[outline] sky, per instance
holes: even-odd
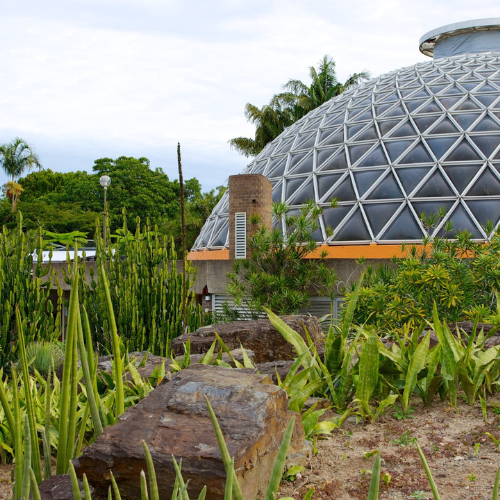
[[[205,191],[227,182],[228,176],[241,172],[251,160],[230,149],[228,142],[233,137],[253,135],[254,127],[246,121],[243,110],[247,101],[261,107],[291,78],[308,81],[308,69],[327,54],[335,58],[339,80],[344,81],[353,73],[366,70],[375,76],[428,59],[417,50],[420,36],[435,28],[458,21],[500,16],[499,0],[352,0],[348,2],[333,1],[277,0],[58,0],[19,1],[3,3],[0,21],[0,145],[18,136],[35,148],[44,168],[64,172],[80,170],[91,171],[95,158],[130,156],[150,158],[152,168],[162,168],[172,180],[178,176],[176,146],[180,141],[184,178],[198,177]],[[8,179],[0,172],[0,185]]]

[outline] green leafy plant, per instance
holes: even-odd
[[[26,346],[26,357],[29,363],[30,371],[34,371],[35,370],[44,375],[48,374],[49,368],[56,370],[62,365],[64,359],[64,351],[59,344],[53,341],[49,342],[42,340],[31,342]]]
[[[228,292],[237,307],[245,306],[253,317],[259,317],[264,306],[279,314],[295,313],[308,304],[311,294],[334,297],[336,293],[335,287],[336,281],[335,272],[326,265],[326,252],[314,256],[318,244],[312,234],[319,229],[319,218],[323,209],[310,202],[303,205],[300,211],[292,211],[285,203],[274,203],[273,208],[274,216],[282,220],[286,227],[286,232],[278,228],[272,229],[263,225],[257,216],[251,219],[253,233],[248,242],[247,258],[234,260],[232,271],[228,275]]]
[[[412,436],[410,430],[405,430],[400,437],[391,441],[392,444],[400,446],[411,446],[415,443],[416,439],[416,438]]]

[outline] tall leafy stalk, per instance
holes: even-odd
[[[185,213],[185,203],[184,186],[182,169],[181,158],[181,150],[180,143],[178,143],[177,148],[178,167],[179,173],[180,195],[181,221],[182,252],[182,289],[181,293],[182,295],[182,304],[183,332],[185,331],[186,325],[186,236]]]
[[[115,415],[116,419],[124,412],[124,398],[123,375],[123,365],[122,356],[120,348],[120,340],[118,334],[109,287],[105,270],[103,264],[101,264],[101,277],[105,291],[106,303],[108,308],[108,312],[110,324],[111,336],[111,340],[114,358],[113,365],[114,378],[116,390],[116,411]]]

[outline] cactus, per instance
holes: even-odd
[[[177,271],[177,255],[175,251],[173,239],[159,234],[157,227],[151,228],[148,221],[142,228],[137,217],[137,229],[134,236],[129,233],[125,222],[121,233],[128,236],[121,237],[105,251],[101,236],[96,232],[97,258],[96,272],[92,266],[88,269],[91,279],[89,284],[84,278],[88,264],[83,260],[79,263],[80,279],[79,293],[81,302],[87,311],[89,326],[94,341],[101,345],[107,350],[111,350],[113,342],[113,320],[107,297],[104,275],[107,276],[112,308],[116,322],[116,329],[128,352],[148,350],[152,354],[169,356],[172,340],[183,333],[182,302],[182,272]],[[201,307],[195,304],[193,292],[187,291],[186,296],[186,331],[193,331],[202,325]],[[193,286],[196,268],[186,260],[186,290]],[[65,279],[69,283],[69,267]]]
[[[38,339],[51,340],[57,339],[60,333],[62,302],[62,291],[58,285],[57,277],[49,265],[42,263],[42,254],[43,240],[41,234],[41,228],[38,234],[34,232],[23,233],[22,214],[18,212],[17,227],[9,232],[5,226],[0,233],[0,367],[7,368],[17,348],[17,334],[15,306],[18,307],[22,317],[26,319],[25,332],[25,343]],[[55,308],[49,298],[53,285],[53,280],[58,290],[58,299]]]

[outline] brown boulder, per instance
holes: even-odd
[[[271,384],[267,376],[252,374],[250,370],[240,370],[196,364],[177,373],[170,382],[157,388],[138,404],[128,409],[114,426],[108,427],[95,443],[88,448],[74,463],[79,478],[84,472],[98,495],[105,495],[109,484],[109,470],[112,470],[124,499],[140,499],[140,471],[146,467],[142,445],[143,440],[147,443],[153,458],[161,498],[170,498],[175,478],[172,457],[182,458],[182,471],[185,480],[189,480],[188,492],[192,498],[196,498],[203,486],[207,486],[207,499],[223,499],[226,476],[221,456],[205,402],[205,395],[209,399],[217,416],[231,456],[235,458],[235,470],[245,498],[253,499],[262,495],[266,488],[285,428],[293,413],[289,411],[286,392]],[[294,455],[294,463],[300,463],[300,453],[307,452],[301,420],[298,414],[289,454]]]
[[[180,355],[184,352],[183,346],[190,338],[191,342],[191,353],[206,353],[215,339],[214,331],[220,336],[229,349],[236,349],[241,345],[246,349],[252,350],[255,354],[255,363],[263,363],[278,360],[291,360],[296,356],[293,348],[272,325],[268,318],[260,320],[242,321],[212,325],[200,328],[193,333],[182,335],[174,340],[172,348],[176,355]],[[318,318],[304,315],[296,316],[282,316],[281,319],[306,340],[305,327],[314,342],[319,342],[324,338]]]
[[[43,481],[39,486],[40,495],[42,500],[69,500],[74,498],[73,493],[70,476],[68,473],[63,475],[58,475],[52,476]],[[83,483],[79,481],[81,499],[84,499],[84,490]],[[91,487],[91,494],[93,489]],[[30,494],[30,500],[32,497]]]

